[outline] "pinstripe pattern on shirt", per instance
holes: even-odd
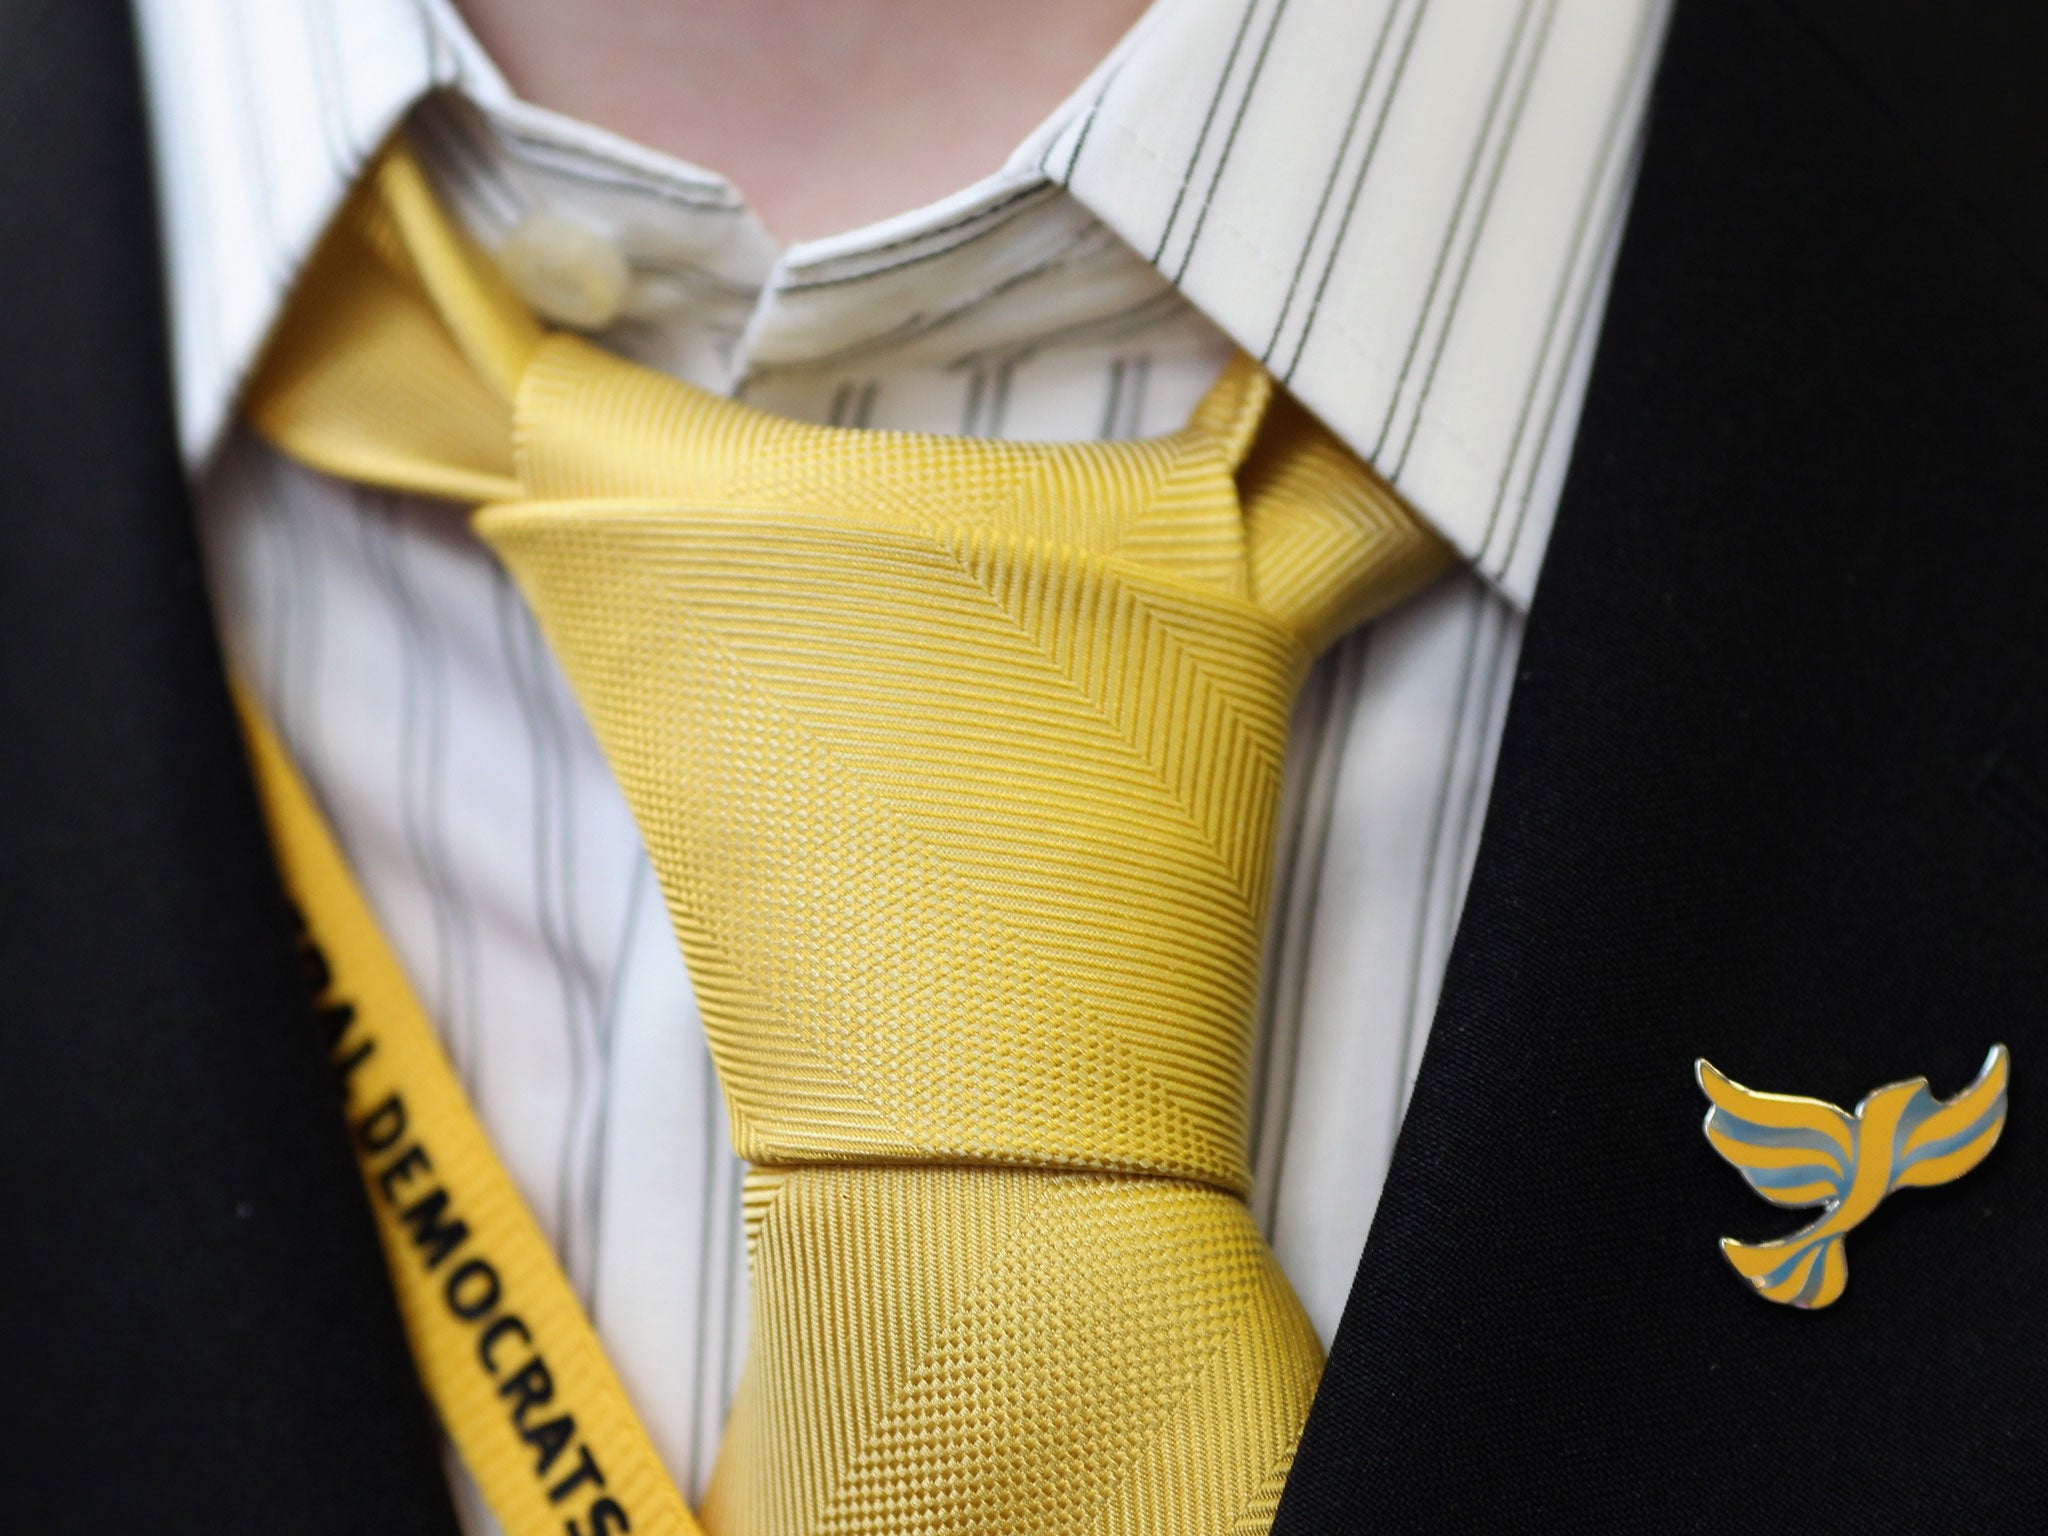
[[[652,365],[793,415],[850,424],[1037,438],[1128,437],[1177,427],[1233,344],[1257,353],[1471,557],[1472,567],[1338,648],[1309,684],[1294,728],[1257,1067],[1254,1209],[1321,1331],[1335,1329],[1430,1020],[1481,819],[1526,599],[1541,560],[1617,234],[1664,0],[1160,0],[1092,79],[984,183],[876,228],[780,252],[725,181],[516,100],[441,0],[138,0],[158,138],[180,419],[195,472],[225,640],[306,768],[508,1162],[586,1299],[659,1446],[693,1493],[707,1476],[745,1331],[738,1174],[680,958],[617,790],[518,597],[449,507],[335,486],[222,429],[236,386],[310,246],[370,151],[404,119],[452,206],[489,243],[535,211],[565,213],[610,238],[664,306],[602,339]]]

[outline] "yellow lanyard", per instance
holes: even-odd
[[[303,956],[342,1085],[347,1120],[420,1376],[464,1462],[507,1536],[691,1536],[700,1529],[661,1463],[554,1254],[495,1152],[306,786],[245,690],[239,698],[259,794],[288,891],[301,916]]]

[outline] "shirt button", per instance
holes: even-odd
[[[583,330],[602,330],[620,317],[632,285],[631,271],[616,245],[590,229],[558,214],[538,211],[516,226],[498,249],[498,260],[506,275],[541,316],[560,325]]]

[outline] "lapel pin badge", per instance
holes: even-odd
[[[1822,1208],[1816,1221],[1785,1237],[1756,1244],[1722,1237],[1721,1250],[1737,1274],[1763,1298],[1803,1309],[1825,1308],[1842,1294],[1848,1276],[1843,1239],[1895,1189],[1950,1183],[1978,1165],[1998,1141],[2006,1120],[2009,1054],[2003,1045],[1993,1045],[1975,1081],[1949,1100],[1934,1099],[1924,1077],[1888,1084],[1869,1093],[1851,1114],[1816,1098],[1755,1091],[1734,1082],[1701,1057],[1694,1065],[1698,1082],[1711,1104],[1703,1129],[1713,1147],[1765,1200],[1786,1208]]]

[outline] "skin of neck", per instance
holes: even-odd
[[[927,204],[992,172],[1039,122],[1075,89],[1145,9],[1146,0],[681,0],[456,0],[464,19],[513,86],[527,100],[602,127],[726,176],[779,238],[796,241],[836,233]]]

